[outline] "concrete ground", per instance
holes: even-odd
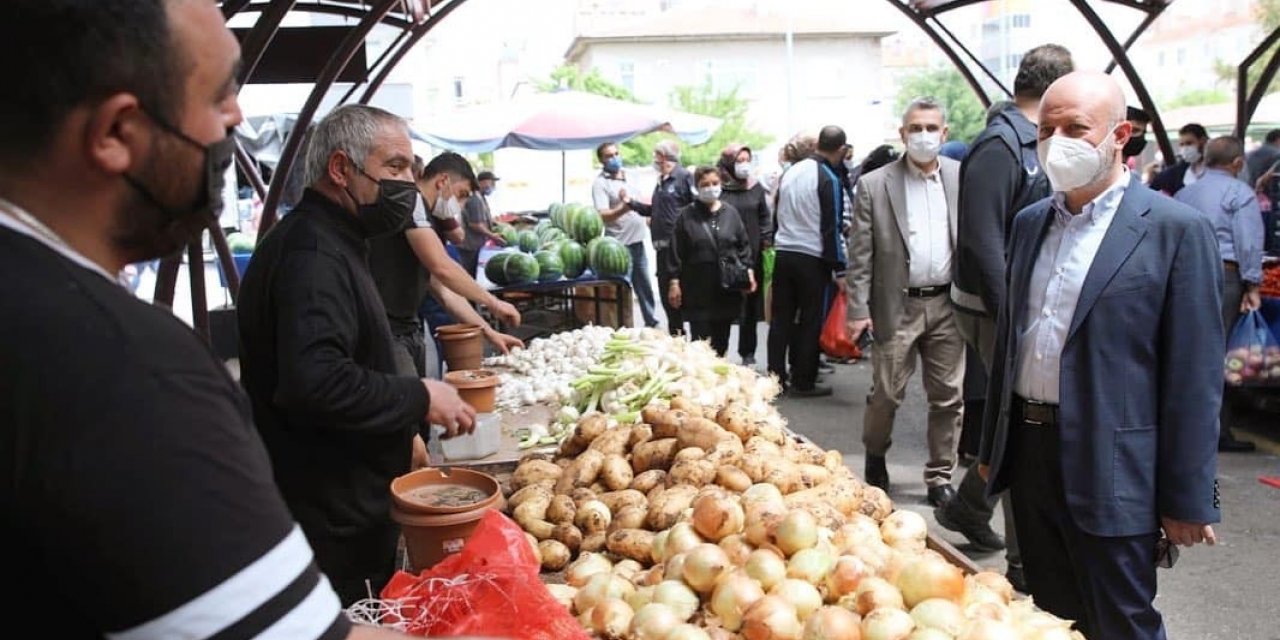
[[[1218,465],[1224,522],[1214,527],[1220,541],[1217,546],[1184,549],[1175,568],[1160,571],[1160,590],[1155,605],[1163,613],[1170,638],[1205,640],[1280,640],[1278,604],[1280,592],[1280,490],[1260,483],[1259,476],[1280,476],[1280,417],[1258,414],[1253,416],[1254,430],[1236,435],[1259,442],[1259,452],[1251,454],[1220,454]],[[865,462],[860,429],[872,375],[868,360],[847,365],[835,365],[835,372],[826,375],[823,383],[833,386],[833,396],[814,399],[781,399],[778,407],[792,428],[823,447],[842,451],[848,466],[861,476]],[[907,397],[897,416],[893,447],[887,456],[891,483],[890,496],[898,507],[920,512],[929,522],[931,528],[982,566],[1004,572],[1004,553],[976,553],[962,536],[938,527],[926,502],[921,469],[928,453],[925,442],[926,407],[918,373],[909,385]],[[767,328],[761,324],[757,363],[764,369]],[[728,357],[736,362],[736,326]],[[1003,531],[1000,509],[996,510],[995,530]],[[953,481],[957,486],[965,469],[960,467]]]

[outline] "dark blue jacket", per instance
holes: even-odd
[[[1161,515],[1189,522],[1212,523],[1220,520],[1215,483],[1219,413],[1223,383],[1222,269],[1213,229],[1197,211],[1150,190],[1133,178],[1088,272],[1061,356],[1059,424],[1064,490],[1070,515],[1080,529],[1097,536],[1131,536],[1156,532]],[[991,466],[989,495],[1005,490],[1012,482],[1008,446],[1010,431],[1024,426],[1010,423],[1010,409],[1031,274],[1052,217],[1048,198],[1018,213],[1012,228],[1009,263],[1009,302],[1000,313],[979,462]]]

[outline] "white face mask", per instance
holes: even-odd
[[[740,162],[735,164],[734,172],[735,176],[738,180],[746,180],[751,174],[752,165],[748,162]]]
[[[1109,131],[1099,145],[1095,146],[1082,139],[1055,135],[1038,143],[1037,153],[1041,168],[1045,171],[1054,192],[1070,192],[1095,183],[1110,170],[1115,153],[1113,134],[1114,130]]]
[[[1179,156],[1181,159],[1189,164],[1196,164],[1201,158],[1201,152],[1197,145],[1191,144],[1193,145],[1181,145],[1179,148]]]
[[[437,218],[443,220],[460,219],[462,208],[455,195],[447,198],[439,196],[431,214]]]
[[[711,185],[698,188],[697,199],[705,204],[710,204],[716,201],[720,198],[722,191],[721,185]]]
[[[941,145],[941,132],[921,131],[908,134],[906,143],[908,156],[914,161],[922,164],[931,162],[938,156]]]

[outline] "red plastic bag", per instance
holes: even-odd
[[[849,338],[846,326],[847,300],[843,288],[838,288],[823,326],[819,342],[822,352],[829,357],[845,359],[857,359],[863,357],[860,348]]]
[[[402,571],[396,573],[381,592],[381,598],[398,606],[396,617],[384,616],[378,622],[417,636],[464,636],[497,637],[530,640],[588,640],[588,635],[566,608],[557,602],[539,578],[540,563],[521,528],[495,509],[485,514],[460,552],[446,558],[434,567],[416,576]]]

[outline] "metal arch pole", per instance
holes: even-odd
[[[404,57],[438,22],[444,18],[454,9],[466,0],[452,0],[422,23],[413,28],[413,32],[408,38],[377,73],[359,99],[359,104],[367,104],[377,92],[395,67],[399,64]]]
[[[1120,67],[1137,96],[1143,108],[1151,118],[1152,129],[1165,160],[1175,158],[1173,149],[1160,115],[1149,93],[1124,49],[1086,0],[1069,0],[1094,30],[1096,35],[1103,41]]]
[[[956,44],[964,54],[977,65],[980,70],[1002,91],[1009,97],[1013,97],[1012,93],[991,70],[986,67],[961,41],[943,24],[936,14],[932,16],[933,23],[948,37]]]
[[[1239,137],[1242,141],[1247,127],[1273,79],[1280,68],[1280,49],[1271,55],[1271,57],[1249,95],[1247,104],[1246,117],[1242,124]]]
[[[972,72],[954,50],[927,22],[924,18],[899,0],[886,0],[893,6],[899,10],[928,35],[933,42],[943,51],[966,80],[979,99],[985,109],[990,107],[991,103],[988,95]]]
[[[244,149],[238,139],[235,146],[235,157],[236,163],[245,174],[258,196],[264,198],[267,193],[267,189],[262,177],[255,164],[255,162]]]
[[[1252,100],[1253,96],[1248,85],[1248,71],[1261,56],[1280,39],[1280,29],[1276,29],[1243,60],[1237,68],[1237,122],[1235,135],[1243,140],[1244,134],[1258,103]],[[1258,87],[1266,87],[1270,81],[1269,77],[1267,83],[1259,83]]]
[[[295,162],[303,140],[324,96],[351,60],[356,50],[376,24],[396,5],[399,0],[379,0],[355,28],[347,35],[321,71],[314,87],[298,117],[282,152],[280,160],[272,176],[258,232],[260,238],[266,235],[276,220],[276,212],[291,170]]]
[[[298,7],[298,11],[302,12],[337,16],[355,19],[361,19],[366,13],[363,6],[369,4],[368,0],[363,0],[360,6],[352,6],[332,4],[312,4],[308,3]],[[404,28],[409,28],[413,23],[400,17],[388,15],[381,20],[383,24]],[[266,6],[268,1],[247,7],[249,11]]]
[[[251,0],[225,0],[222,4],[222,12],[224,16],[224,20],[228,20],[232,17],[240,12],[247,6],[250,4]]]
[[[188,265],[192,304],[194,330],[206,343],[210,343],[210,327],[207,298],[202,247],[198,241],[193,241],[188,246]]]
[[[277,32],[281,23],[285,16],[296,4],[296,0],[272,0],[262,11],[258,20],[242,42],[241,49],[241,68],[238,80],[241,86],[247,83],[263,56],[267,48]]]
[[[1147,16],[1135,29],[1126,40],[1123,44],[1123,49],[1127,52],[1163,12],[1166,6],[1162,4],[1147,11]],[[1104,71],[1107,75],[1111,74],[1117,65],[1117,60],[1113,58],[1108,64]]]
[[[410,28],[406,27],[398,34],[396,38],[370,67],[366,71],[363,78],[357,82],[353,82],[350,88],[336,104],[340,105],[346,104],[360,86],[368,80],[369,74],[372,70],[380,67],[399,45],[406,38],[410,32]]]

